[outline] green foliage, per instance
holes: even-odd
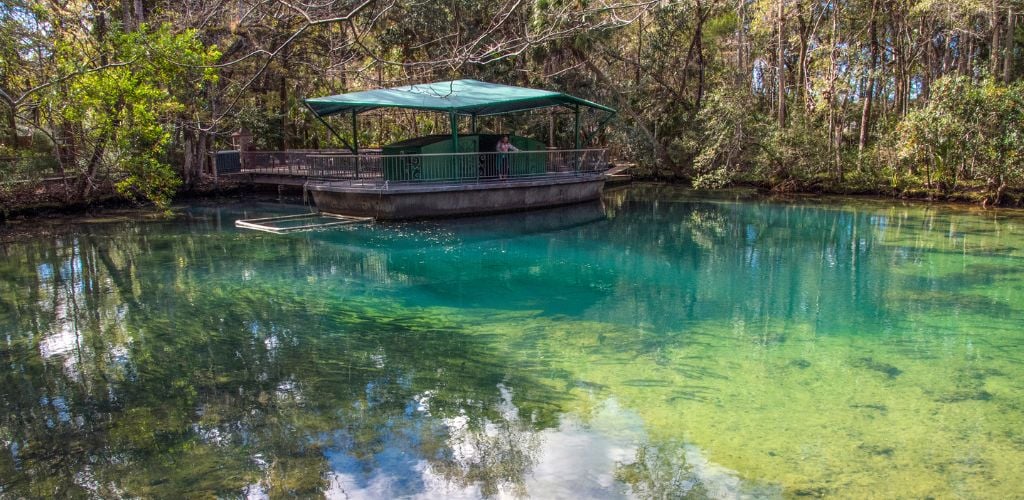
[[[794,117],[786,127],[781,127],[765,114],[757,111],[757,103],[753,95],[744,89],[723,86],[715,89],[707,97],[704,105],[697,118],[698,132],[682,142],[694,152],[692,183],[695,188],[710,189],[725,187],[741,177],[765,183],[774,188],[787,190],[814,185],[826,180],[834,163],[827,133],[812,117],[800,114]]]
[[[978,84],[965,77],[945,77],[932,86],[932,99],[925,107],[912,111],[897,127],[895,132],[898,139],[898,157],[910,175],[923,173],[925,186],[949,192],[966,179],[982,179],[989,195],[997,202],[1008,183],[1019,183],[1024,175],[1021,168],[1024,157],[1024,138],[1020,126],[1024,117],[1024,84],[1001,85],[990,79]]]
[[[696,121],[699,125],[697,133],[683,140],[686,149],[694,152],[692,184],[697,189],[711,189],[724,187],[732,183],[740,169],[750,165],[756,152],[758,141],[765,129],[764,116],[749,111],[752,107],[752,96],[743,90],[730,87],[719,87],[709,95]]]
[[[106,46],[100,48],[113,63],[96,71],[85,71],[92,62],[69,40],[60,40],[57,45],[56,59],[65,72],[79,74],[64,86],[55,86],[44,98],[44,103],[57,111],[61,123],[78,124],[72,128],[80,134],[76,141],[90,146],[89,150],[77,156],[70,168],[92,178],[101,171],[111,178],[118,192],[125,196],[142,198],[164,208],[181,183],[174,169],[165,160],[176,117],[187,110],[184,103],[205,85],[216,80],[216,72],[205,67],[220,58],[216,47],[205,47],[192,30],[174,34],[168,24],[153,28],[144,25],[132,33],[113,33],[106,38]]]
[[[722,187],[741,179],[777,188],[885,192],[983,190],[995,202],[1004,190],[1024,187],[1019,148],[1020,89],[1016,83],[1024,67],[1020,32],[1007,32],[1015,12],[1005,0],[796,2],[775,1],[634,3],[551,0],[524,3],[464,0],[432,5],[403,1],[369,5],[347,22],[337,21],[351,6],[330,2],[285,9],[275,3],[242,0],[230,6],[196,0],[147,4],[142,13],[130,2],[103,1],[62,5],[10,0],[0,7],[0,90],[8,97],[0,98],[0,116],[0,143],[19,145],[33,127],[49,136],[49,150],[27,154],[22,146],[0,165],[0,174],[23,177],[50,156],[41,169],[72,179],[67,202],[87,202],[116,188],[123,194],[164,204],[184,180],[187,189],[200,176],[208,150],[228,147],[227,136],[243,126],[254,133],[259,149],[339,148],[343,144],[305,110],[300,101],[307,96],[462,77],[562,90],[618,108],[620,113],[602,129],[596,116],[583,116],[585,144],[609,147],[613,159],[637,164],[635,175],[686,180],[700,187]],[[447,132],[447,120],[426,114],[373,111],[360,115],[360,146],[370,147],[414,136]],[[551,115],[540,113],[479,119],[481,131],[510,130],[546,140]],[[552,146],[572,145],[570,113],[556,114]],[[340,118],[332,124],[349,141],[348,121]]]
[[[761,178],[769,182],[773,187],[785,189],[808,186],[816,183],[818,178],[827,176],[831,163],[829,141],[826,131],[812,119],[798,114],[787,127],[780,127],[774,123],[770,126],[757,159],[758,170]]]

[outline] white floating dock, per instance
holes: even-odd
[[[359,223],[369,223],[375,220],[371,217],[362,217],[350,216],[321,212],[310,212],[310,213],[241,220],[235,220],[235,226],[240,228],[249,229],[277,234],[283,234],[295,232],[312,231]],[[304,219],[329,219],[325,222],[303,223]],[[278,223],[286,223],[282,225]],[[294,223],[298,225],[290,225]]]

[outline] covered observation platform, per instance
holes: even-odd
[[[278,158],[262,152],[241,153],[241,173],[271,179],[300,178],[303,189],[311,193],[320,212],[381,219],[402,219],[501,212],[570,204],[599,198],[609,163],[606,149],[582,147],[580,133],[581,111],[588,108],[604,113],[602,124],[615,114],[615,109],[564,93],[470,80],[456,80],[365,91],[305,99],[304,104],[349,150],[286,152]],[[498,134],[477,133],[477,118],[552,107],[566,107],[574,113],[574,147],[559,150],[529,137],[509,136],[516,151],[497,151]],[[381,109],[407,109],[448,114],[451,134],[414,137],[373,150],[360,150],[358,114]],[[335,115],[349,118],[352,129],[351,142],[336,131],[326,119]],[[459,119],[471,117],[472,133],[459,135]]]
[[[459,152],[457,117],[464,116],[471,117],[473,135],[477,130],[476,117],[490,116],[558,106],[568,107],[575,112],[574,129],[575,149],[580,150],[580,111],[583,106],[606,112],[609,117],[615,114],[614,109],[577,97],[558,92],[491,83],[468,79],[456,80],[354,92],[330,96],[305,99],[304,103],[315,116],[349,147],[354,154],[358,154],[358,114],[382,108],[398,108],[448,113],[450,122],[452,139],[452,152]],[[349,144],[322,118],[341,114],[351,115],[353,144]]]

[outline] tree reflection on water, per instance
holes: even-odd
[[[464,333],[450,319],[402,308],[386,296],[374,297],[350,281],[376,269],[374,256],[326,247],[309,238],[279,239],[208,231],[202,219],[184,231],[172,223],[125,223],[100,226],[49,238],[4,246],[0,316],[4,337],[0,349],[5,368],[0,373],[0,438],[9,452],[0,454],[0,492],[14,496],[115,495],[224,494],[243,491],[303,495],[339,486],[343,474],[349,486],[362,486],[379,469],[402,481],[388,487],[397,494],[423,490],[424,469],[458,487],[476,486],[485,496],[503,488],[516,492],[534,463],[539,430],[557,425],[561,392],[531,374],[541,369],[513,370],[492,337]]]
[[[990,220],[961,212],[874,205],[844,207],[709,199],[662,187],[637,187],[607,195],[604,204],[489,218],[388,224],[283,236],[235,231],[230,222],[282,211],[282,206],[191,207],[171,221],[120,220],[50,227],[0,245],[0,496],[350,496],[354,497],[531,495],[569,496],[703,496],[837,494],[836,484],[857,485],[866,494],[896,493],[911,486],[920,497],[962,491],[995,497],[1017,485],[1000,467],[1018,462],[1014,451],[965,462],[956,455],[977,449],[977,439],[1000,439],[1009,451],[1020,414],[1013,380],[1019,367],[1009,346],[1020,345],[1015,316],[1023,282],[1015,218]],[[967,484],[979,466],[998,480]],[[900,446],[888,446],[890,427],[904,433]],[[956,425],[946,426],[935,415],[956,415]]]

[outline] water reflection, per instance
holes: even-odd
[[[1009,450],[1022,441],[995,413],[1012,422],[1022,414],[1013,399],[1023,391],[1010,381],[1021,337],[1014,326],[1024,300],[1020,218],[865,203],[836,209],[813,204],[708,199],[677,190],[641,187],[612,193],[601,204],[489,218],[391,224],[282,236],[236,231],[230,222],[283,211],[273,204],[190,207],[174,220],[76,224],[0,245],[0,493],[5,496],[344,495],[357,497],[428,496],[765,496],[836,493],[887,475],[876,460],[899,460],[938,467],[922,494],[949,492],[934,477],[970,493],[992,491],[971,482],[970,471],[980,466],[993,483],[1009,484],[1003,466],[1014,454],[932,464],[925,453],[956,461],[913,436],[887,444],[872,426],[917,420],[930,412],[959,419],[950,432],[1000,431]],[[841,462],[857,479],[841,483],[831,455],[860,453]],[[862,393],[849,395],[849,378],[861,380]],[[778,438],[751,438],[770,431]]]

